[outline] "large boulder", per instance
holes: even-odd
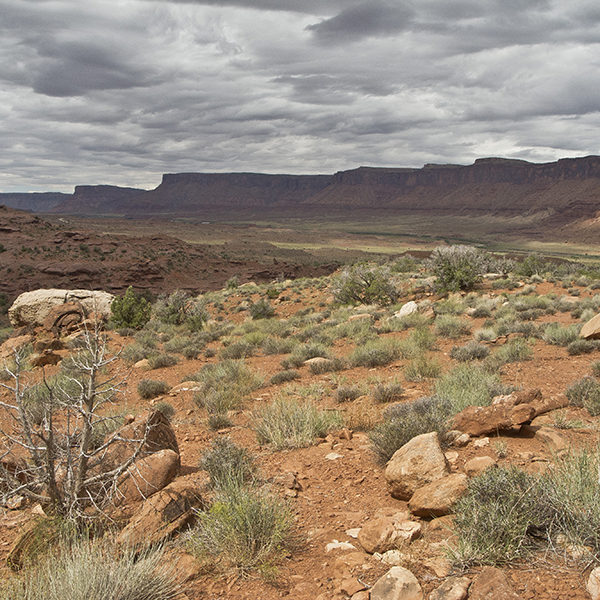
[[[131,422],[126,424],[111,435],[111,442],[102,461],[108,471],[122,464],[132,457],[141,442],[143,442],[143,448],[139,454],[140,458],[165,450],[172,450],[179,456],[179,449],[175,432],[170,422],[161,411],[151,410],[139,414]]]
[[[153,494],[159,491],[172,482],[178,473],[180,466],[180,456],[171,449],[165,449],[135,461],[121,478],[117,485],[116,497],[114,501],[115,506],[127,504],[146,499]]]
[[[413,515],[424,517],[439,517],[451,513],[452,507],[455,503],[467,490],[467,475],[456,473],[432,482],[416,490],[409,502],[409,509]]]
[[[81,305],[86,315],[94,312],[109,317],[111,313],[111,306],[114,296],[107,292],[101,291],[79,290],[47,289],[40,289],[34,291],[26,292],[18,296],[8,311],[10,322],[13,327],[37,326],[43,326],[46,318],[52,309],[56,306],[71,302]]]
[[[453,428],[473,436],[480,436],[520,426],[530,421],[537,416],[567,405],[569,401],[563,393],[544,400],[539,389],[530,389],[494,398],[491,405],[486,407],[474,406],[469,406],[455,416],[453,422]]]
[[[437,431],[417,436],[396,451],[387,464],[385,472],[385,478],[392,496],[401,500],[409,500],[417,489],[434,481],[447,476],[450,472],[449,466],[440,446]]]
[[[195,516],[195,510],[202,510],[206,507],[203,499],[194,483],[184,480],[177,480],[172,483],[146,500],[139,511],[135,513],[117,538],[118,543],[128,547],[141,548],[159,544],[192,522]]]
[[[600,339],[600,314],[595,316],[584,324],[580,332],[579,336],[584,339]]]

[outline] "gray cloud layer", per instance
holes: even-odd
[[[197,171],[249,171],[302,173],[332,172],[361,165],[419,166],[427,162],[471,163],[476,157],[496,155],[540,161],[598,153],[600,8],[590,0],[321,0],[98,0],[3,0],[0,33],[0,191],[72,190],[74,184],[102,183],[155,187],[164,172]]]

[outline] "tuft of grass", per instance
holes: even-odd
[[[73,545],[60,548],[58,552],[25,572],[23,578],[10,580],[0,587],[0,596],[16,600],[101,600],[174,600],[181,591],[181,584],[170,561],[165,560],[164,550],[155,548],[139,553],[131,551],[122,552],[106,543],[95,543],[84,541]]]
[[[450,352],[450,357],[460,362],[465,362],[484,359],[491,353],[488,347],[476,341],[471,341],[462,346],[453,346]]]
[[[214,364],[205,364],[200,371],[191,377],[193,381],[198,381],[203,389],[194,396],[194,400],[198,406],[204,408],[211,414],[222,414],[238,408],[243,402],[246,396],[263,385],[263,379],[246,366],[243,361],[227,360]]]
[[[497,374],[487,372],[481,366],[471,363],[466,363],[449,371],[436,382],[435,391],[438,396],[450,402],[452,414],[458,413],[469,405],[482,406],[489,405],[493,397],[508,392],[503,386]]]
[[[557,552],[566,552],[569,547],[581,549],[580,556],[571,557],[589,563],[600,550],[600,484],[598,477],[600,466],[600,447],[594,449],[584,448],[555,458],[554,466],[539,477],[523,472],[513,466],[490,469],[469,481],[468,493],[454,505],[454,526],[457,537],[456,546],[449,551],[454,563],[465,567],[479,565],[497,565],[524,559],[533,551],[545,546]]]
[[[226,413],[219,413],[217,412],[209,414],[207,421],[207,424],[210,430],[217,431],[231,427],[233,426],[233,422]]]
[[[147,379],[142,379],[137,386],[137,392],[142,399],[148,400],[168,393],[171,388],[166,382],[162,381]]]
[[[322,361],[314,363],[310,363],[308,367],[311,373],[315,375],[331,372],[335,372],[343,370],[346,368],[346,362],[342,358],[336,357]]]
[[[200,468],[207,471],[209,475],[211,488],[220,489],[233,485],[241,486],[252,480],[256,474],[256,467],[253,458],[246,449],[237,445],[228,437],[217,437],[212,443],[210,448],[202,456],[199,463]]]
[[[282,397],[278,397],[270,404],[257,412],[258,421],[255,427],[255,432],[260,444],[271,444],[275,450],[279,450],[306,447],[312,445],[316,439],[323,437],[331,430],[342,425],[342,420],[339,413],[330,411],[326,412],[319,409],[309,401],[299,402],[293,399]]]
[[[550,323],[545,329],[543,336],[543,340],[552,345],[567,346],[579,338],[579,332],[581,328],[581,324],[575,324],[563,326],[558,323]]]
[[[337,402],[350,402],[355,400],[363,394],[362,390],[359,386],[355,385],[341,385],[335,390],[334,397]]]
[[[370,434],[370,441],[377,460],[381,464],[385,464],[397,450],[418,435],[435,431],[442,436],[447,430],[447,423],[451,408],[449,402],[435,396],[433,397],[425,397],[410,403],[396,404],[390,407],[384,412],[384,422],[376,426]]]
[[[454,563],[466,567],[480,565],[497,565],[524,558],[536,547],[535,538],[527,534],[543,524],[545,515],[540,509],[539,494],[539,482],[537,478],[514,467],[500,467],[493,469],[488,469],[478,476],[469,481],[467,494],[454,505],[454,518],[453,523],[457,538],[456,546],[449,552]]]
[[[368,342],[362,346],[355,348],[349,356],[348,360],[353,367],[357,367],[361,366],[369,368],[387,365],[396,360],[400,354],[400,345],[394,340],[385,339]]]
[[[179,362],[178,358],[176,356],[168,354],[159,354],[159,355],[148,358],[149,368],[153,370],[161,368],[166,368],[174,366]]]
[[[162,402],[157,403],[154,409],[162,413],[169,421],[172,419],[176,412],[174,407],[169,403],[165,401],[160,401]]]
[[[270,383],[276,385],[294,380],[299,379],[301,375],[298,371],[293,369],[281,371],[273,375],[270,379]]]
[[[387,383],[380,383],[374,387],[371,394],[373,398],[377,403],[381,404],[394,402],[398,402],[401,398],[404,392],[404,389],[400,382],[396,381],[391,381]]]
[[[437,359],[429,359],[426,355],[422,355],[412,361],[404,370],[404,376],[407,381],[414,382],[419,382],[439,377],[443,368]]]
[[[456,339],[468,334],[470,331],[470,326],[467,320],[448,314],[437,316],[434,323],[436,334],[442,337],[452,339]]]
[[[267,355],[271,355],[288,354],[292,352],[298,343],[295,339],[290,338],[282,339],[269,336],[264,339],[261,347],[264,354]]]
[[[575,381],[567,387],[565,393],[569,400],[571,405],[586,408],[592,416],[596,416],[600,414],[600,381],[593,377],[585,377]]]
[[[224,360],[237,360],[252,356],[255,352],[256,346],[250,342],[244,340],[240,340],[227,346],[222,348],[219,354],[220,358]]]
[[[573,356],[590,353],[597,349],[598,345],[597,341],[593,340],[578,339],[568,344],[567,349],[567,353]]]

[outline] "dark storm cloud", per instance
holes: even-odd
[[[420,166],[425,162],[468,163],[481,156],[509,156],[544,162],[567,156],[600,153],[597,131],[600,124],[600,60],[600,8],[590,0],[312,0],[104,0],[100,2],[3,0],[0,24],[0,190],[70,189],[77,183],[107,183],[145,187],[158,185],[162,172],[197,171],[331,172],[364,164],[384,166]]]
[[[307,26],[308,30],[313,32],[318,41],[329,43],[356,41],[369,36],[390,35],[408,29],[415,14],[414,10],[400,2],[389,3],[375,0],[349,6],[333,17],[325,20],[320,23]]]

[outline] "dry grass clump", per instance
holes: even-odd
[[[166,560],[163,549],[153,549],[139,553],[131,552],[123,553],[108,543],[96,543],[84,541],[70,546],[63,546],[45,560],[25,572],[22,578],[9,580],[0,586],[0,598],[15,600],[174,600],[182,590],[172,563]]]
[[[263,408],[257,412],[258,420],[254,429],[260,444],[272,444],[273,449],[279,450],[306,447],[312,445],[316,439],[323,437],[331,430],[341,426],[342,420],[339,412],[319,410],[311,401],[300,401],[280,395],[272,404]]]
[[[148,400],[168,393],[171,388],[166,382],[162,381],[147,379],[143,379],[138,383],[137,390],[138,393],[141,398]]]

